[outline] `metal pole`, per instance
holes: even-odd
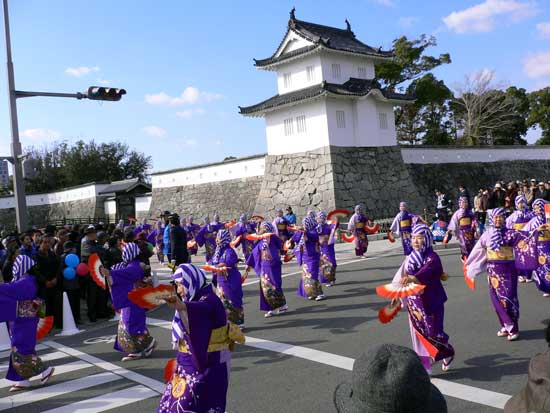
[[[14,192],[16,204],[16,220],[18,231],[22,232],[28,229],[26,200],[22,170],[22,158],[21,160],[22,151],[21,144],[19,140],[19,136],[17,112],[15,88],[14,72],[11,54],[11,45],[9,25],[8,3],[7,0],[3,0],[3,6],[5,34],[7,61],[8,90],[9,96],[10,113],[12,137],[11,149],[13,160],[13,166]]]

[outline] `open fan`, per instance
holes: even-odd
[[[395,239],[393,235],[392,231],[388,231],[387,235],[387,239],[392,243],[396,242],[395,241]]]
[[[225,224],[225,229],[228,229],[234,226],[237,222],[233,219],[232,220],[226,223]]]
[[[378,315],[379,320],[382,324],[386,324],[392,321],[393,319],[402,308],[400,301],[398,304],[392,305],[391,303],[384,307],[379,310]]]
[[[258,234],[248,234],[246,235],[246,239],[250,241],[259,241],[263,239],[266,239],[275,234],[272,233],[265,233],[260,235]]]
[[[467,285],[471,290],[475,290],[475,280],[470,278],[467,273],[467,271],[466,260],[463,260],[463,270],[464,278],[465,282]]]
[[[100,270],[103,265],[98,254],[94,253],[89,256],[88,260],[88,264],[89,272],[92,278],[97,285],[103,289],[106,289],[106,280]]]
[[[176,370],[177,365],[176,358],[173,358],[168,360],[164,368],[164,377],[165,383],[168,383],[175,372]]]
[[[419,340],[430,356],[434,359],[435,359],[439,351],[433,344],[418,331],[415,328],[415,332],[416,336]]]
[[[550,223],[550,204],[545,204],[544,207],[546,223]]]
[[[253,215],[250,219],[250,221],[257,221],[259,222],[264,221],[264,217],[259,215]]]
[[[188,249],[192,249],[197,246],[197,242],[194,240],[189,240],[187,243],[187,247]]]
[[[36,334],[36,340],[40,340],[46,336],[51,330],[54,324],[54,317],[52,316],[47,316],[43,318],[39,318]]]
[[[283,251],[288,251],[292,249],[292,242],[291,240],[287,240],[284,244],[283,247]]]
[[[342,218],[347,217],[351,214],[350,211],[343,209],[336,209],[328,213],[327,217],[327,221],[332,221],[334,217],[334,219],[338,219]]]
[[[287,252],[284,256],[284,262],[286,263],[291,261],[295,256],[295,254],[291,252]]]
[[[241,241],[242,237],[242,235],[239,235],[239,236],[235,238],[235,239],[230,242],[230,246],[233,248],[235,248],[237,244]]]
[[[163,284],[161,284],[156,287],[149,286],[141,288],[137,288],[133,290],[128,293],[128,298],[135,304],[142,308],[147,309],[151,309],[156,307],[164,302],[163,298],[165,298],[174,295],[174,290],[172,286]]]
[[[379,224],[373,222],[371,227],[367,224],[365,227],[367,234],[375,234],[379,232],[380,226]]]
[[[222,266],[224,267],[218,267],[210,265],[206,265],[202,267],[203,270],[217,273],[226,271],[232,267]]]
[[[355,236],[353,235],[348,234],[344,232],[342,232],[341,235],[343,241],[349,243],[351,243],[355,241]]]
[[[386,298],[392,299],[397,298],[402,298],[417,294],[422,291],[425,287],[425,285],[418,284],[414,283],[409,283],[405,285],[390,283],[376,287],[376,293],[380,296]]]

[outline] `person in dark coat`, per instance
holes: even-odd
[[[189,262],[189,256],[187,248],[187,234],[185,230],[180,226],[180,220],[179,215],[175,214],[170,217],[170,244],[171,260],[175,260],[175,264],[178,265]]]
[[[502,189],[502,185],[499,183],[497,183],[493,192],[491,195],[489,202],[489,207],[488,209],[500,208],[504,208],[506,200],[506,192]]]

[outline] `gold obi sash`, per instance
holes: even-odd
[[[471,225],[471,218],[469,217],[464,217],[459,219],[459,226],[462,226]]]
[[[212,330],[207,351],[210,352],[216,352],[228,349],[233,351],[235,342],[241,344],[245,344],[245,337],[244,335],[238,326],[232,323],[228,323],[227,325]],[[179,351],[185,353],[190,353],[185,340],[179,340]]]
[[[542,242],[546,241],[550,241],[550,231],[543,231],[541,234],[539,231],[538,241],[542,241]]]
[[[400,221],[400,225],[401,229],[403,227],[410,227],[411,225],[411,220],[404,220]]]
[[[487,248],[487,260],[490,261],[513,261],[514,259],[514,252],[512,247],[510,246],[501,246],[499,250],[497,251],[492,250],[489,248]]]
[[[525,223],[516,223],[514,224],[513,225],[513,229],[516,230],[520,230],[527,224]]]
[[[361,222],[356,223],[356,228],[363,228],[365,225],[365,223]]]
[[[285,230],[287,229],[287,225],[285,224],[278,224],[277,227],[278,230]]]

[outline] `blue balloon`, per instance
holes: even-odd
[[[80,262],[79,257],[75,254],[68,254],[65,259],[65,264],[69,267],[74,269]]]
[[[64,269],[63,273],[64,277],[68,280],[75,278],[76,274],[76,273],[75,269],[71,267],[68,267]]]

